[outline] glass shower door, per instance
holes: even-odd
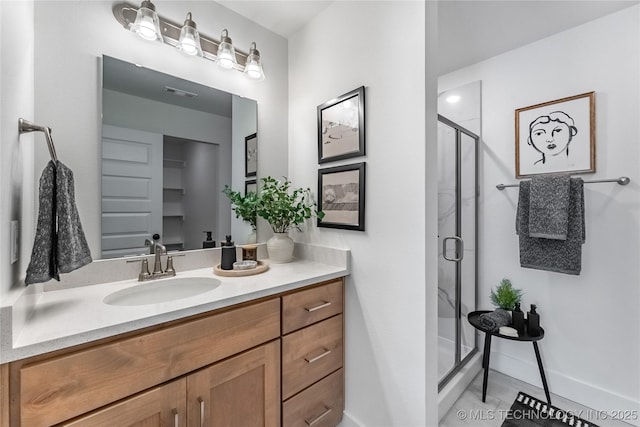
[[[467,314],[476,308],[477,247],[477,148],[479,137],[458,124],[439,115],[438,132],[438,225],[440,252],[438,267],[438,292],[439,372],[440,388],[455,375],[476,350],[476,336],[474,328],[466,321]]]

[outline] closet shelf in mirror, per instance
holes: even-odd
[[[185,194],[185,189],[180,187],[163,187],[164,192],[165,191],[176,192],[180,192],[181,194]]]
[[[186,162],[184,160],[174,159],[164,158],[163,161],[163,165],[164,167],[175,168],[183,168],[186,166]]]

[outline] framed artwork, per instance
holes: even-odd
[[[365,155],[365,115],[364,106],[365,88],[363,86],[329,101],[317,107],[318,137],[318,164]]]
[[[545,174],[568,173],[595,173],[595,92],[589,92],[515,110],[515,128],[516,178]]]
[[[252,179],[254,180],[249,180],[245,181],[245,195],[250,192],[257,193],[257,183],[256,179]]]
[[[318,219],[318,226],[322,227],[365,231],[365,162],[354,164],[321,169],[318,172],[318,209],[323,211],[325,215],[322,220]]]
[[[245,138],[245,177],[249,177],[256,176],[257,172],[257,133],[255,133],[246,137]]]

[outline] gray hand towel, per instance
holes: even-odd
[[[89,248],[83,232],[75,202],[73,172],[60,162],[50,161],[45,168],[40,180],[39,209],[37,226],[31,258],[26,274],[25,283],[29,284],[46,282],[52,279],[60,280],[58,272],[67,273],[88,264],[92,261]]]
[[[571,178],[569,191],[568,222],[567,240],[560,240],[530,237],[529,232],[529,213],[530,181],[521,181],[516,218],[516,231],[519,236],[520,260],[522,268],[531,268],[568,274],[579,275],[581,270],[581,252],[585,237],[584,203],[583,182],[581,178]]]
[[[57,258],[59,269],[61,273],[68,273],[85,265],[92,262],[90,251],[81,224],[79,215],[75,201],[74,183],[73,172],[64,164],[58,161],[56,172],[56,203],[58,223],[57,254]]]
[[[492,312],[480,314],[478,319],[483,328],[492,331],[499,329],[502,326],[507,326],[511,324],[511,314],[506,310],[499,308]]]
[[[57,245],[56,204],[56,164],[51,160],[46,166],[41,176],[39,184],[39,209],[36,232],[31,258],[26,274],[25,282],[27,285],[49,281],[53,278],[59,281],[58,266],[56,258]]]
[[[537,176],[532,178],[530,185],[529,230],[529,236],[533,237],[553,239],[566,240],[568,229],[568,215],[570,178],[567,174],[560,176]]]

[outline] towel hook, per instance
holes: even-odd
[[[25,119],[19,118],[18,125],[19,134],[27,133],[36,131],[39,132],[43,132],[45,135],[50,156],[52,160],[57,161],[57,157],[54,144],[51,135],[52,131],[50,127],[45,127],[33,124]]]

